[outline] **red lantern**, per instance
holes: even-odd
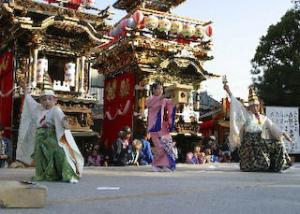
[[[143,23],[144,17],[143,13],[140,11],[138,10],[134,12],[132,16],[132,18],[133,18],[135,22],[137,27],[138,27]]]
[[[81,0],[69,0],[68,2],[63,4],[65,8],[66,7],[72,9],[77,10],[81,4],[82,3],[84,2]]]
[[[206,32],[207,36],[211,37],[213,33],[213,28],[210,26],[209,25],[206,29]]]
[[[48,4],[55,3],[56,3],[56,0],[45,0],[43,1],[50,3]]]
[[[70,0],[69,3],[79,5],[82,3],[82,0]]]
[[[127,23],[127,19],[123,18],[125,19],[121,20],[120,24],[122,31],[125,31],[126,29]]]

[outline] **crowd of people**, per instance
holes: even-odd
[[[120,130],[118,138],[116,140],[112,145],[111,150],[108,155],[104,153],[97,144],[95,146],[88,157],[87,166],[109,166],[107,165],[116,166],[135,166],[148,165],[153,163],[154,157],[156,154],[156,149],[153,143],[149,134],[145,128],[142,137],[138,138],[132,140],[132,133],[130,128],[126,126],[121,130]],[[195,144],[193,151],[189,151],[184,154],[179,155],[185,155],[185,163],[190,164],[203,164],[207,163],[230,162],[235,162],[239,160],[239,159],[234,158],[234,153],[229,150],[228,142],[220,145],[216,141],[214,135],[209,137],[205,137],[203,138]],[[178,153],[177,142],[173,140],[171,144],[171,148],[174,156],[176,163],[178,159]]]
[[[187,152],[185,162],[188,164],[204,164],[208,163],[225,162],[229,162],[233,161],[231,157],[231,152],[227,143],[221,144],[223,145],[218,145],[216,141],[214,136],[212,136],[204,138],[204,140],[200,140],[194,147],[194,151]]]

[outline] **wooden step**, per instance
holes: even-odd
[[[46,186],[40,185],[33,182],[28,181],[24,182],[14,181],[0,181],[0,207],[5,208],[41,208],[45,206],[47,197],[48,190]]]

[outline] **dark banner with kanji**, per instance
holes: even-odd
[[[11,52],[8,51],[6,52],[0,56],[0,121],[6,129],[11,127],[12,103],[12,92],[11,94],[13,87],[13,56]],[[7,130],[6,130],[4,135],[9,138],[10,132],[11,131]]]
[[[124,126],[132,127],[133,112],[134,106],[134,93],[135,79],[134,74],[130,73],[126,73],[113,78],[114,79],[105,80],[104,103],[104,118],[102,138],[105,145],[108,147],[117,139],[118,133]]]

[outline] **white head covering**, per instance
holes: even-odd
[[[43,90],[40,96],[47,96],[45,95],[52,96],[57,97],[57,96],[54,92],[53,90]]]

